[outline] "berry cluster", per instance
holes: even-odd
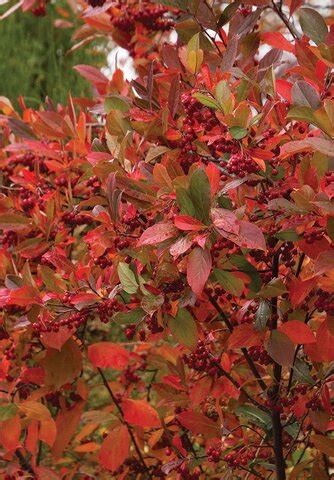
[[[303,237],[306,242],[306,243],[310,244],[314,243],[314,242],[322,239],[324,235],[324,230],[320,229],[316,230],[305,231],[303,234]]]
[[[295,248],[293,243],[291,242],[285,242],[280,248],[280,254],[281,252],[280,258],[281,262],[287,267],[293,267],[296,263],[294,259],[294,257],[298,252],[297,248]]]
[[[21,205],[23,210],[27,212],[31,210],[35,207],[36,203],[36,200],[34,194],[28,190],[22,187],[21,187],[19,192],[21,200]]]
[[[216,358],[212,358],[211,354],[204,342],[200,340],[197,344],[196,350],[188,354],[183,355],[183,359],[186,365],[190,368],[198,372],[205,372],[213,376],[217,371],[217,367],[216,365],[218,361]]]
[[[334,171],[328,171],[327,173],[326,171],[325,178],[325,185],[328,186],[333,183],[334,183]]]
[[[321,409],[322,405],[320,398],[314,395],[306,404],[306,408],[310,409],[313,411],[317,411]]]
[[[162,5],[158,5],[148,2],[146,3],[142,3],[139,9],[136,5],[131,7],[126,4],[121,5],[120,16],[112,16],[112,24],[120,30],[127,32],[132,32],[135,30],[137,23],[143,25],[149,32],[162,31],[162,32],[170,30],[175,24],[174,20],[165,16],[169,12],[168,8]]]
[[[108,323],[113,314],[120,311],[123,311],[126,307],[116,299],[114,298],[112,299],[108,299],[98,304],[97,311],[98,314],[100,319],[102,323]]]
[[[221,455],[221,450],[220,446],[211,446],[207,451],[207,457],[208,461],[213,463],[217,463],[220,461]]]
[[[262,345],[257,345],[259,346],[255,346],[249,347],[248,352],[249,356],[251,357],[253,361],[257,362],[262,365],[268,365],[272,363],[272,360],[267,351]]]
[[[315,302],[315,306],[319,312],[325,312],[330,315],[334,315],[334,297],[331,293],[321,289],[317,289],[316,293],[318,297],[318,298]]]
[[[241,152],[239,152],[231,155],[231,156],[226,166],[228,173],[233,174],[241,178],[243,178],[249,174],[255,173],[259,172],[260,168],[258,164],[248,155]]]
[[[62,219],[66,225],[73,227],[81,225],[88,225],[93,223],[93,219],[89,216],[83,213],[80,213],[76,211],[72,211],[68,212],[65,212],[62,217]]]
[[[35,332],[40,333],[52,332],[57,333],[61,327],[66,326],[70,329],[75,328],[75,329],[79,328],[82,324],[86,323],[89,318],[89,312],[84,310],[73,313],[66,317],[58,321],[48,320],[39,320],[34,322],[32,326]]]
[[[111,258],[109,258],[108,253],[109,253],[109,249],[106,249],[106,250],[103,255],[94,258],[94,264],[99,266],[102,269],[104,269],[113,264],[111,263],[113,263]]]

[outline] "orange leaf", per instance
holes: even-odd
[[[127,429],[126,425],[120,425],[110,432],[108,436],[104,440],[101,447],[99,455],[99,461],[102,466],[107,469],[113,471],[117,470],[119,467],[129,455],[130,443],[131,443],[130,436]]]
[[[161,423],[158,414],[155,409],[151,406],[144,400],[138,400],[126,399],[122,401],[122,408],[124,412],[124,419],[131,424],[144,427],[157,427],[161,426]]]
[[[20,419],[18,415],[5,421],[1,422],[0,427],[0,443],[6,451],[11,451],[15,449],[19,446],[21,431],[21,424]]]
[[[302,344],[315,343],[316,339],[309,326],[302,322],[297,320],[292,320],[283,324],[279,327],[279,331],[285,333],[293,343],[298,344]]]
[[[183,426],[195,434],[201,434],[210,437],[214,437],[219,435],[219,426],[212,420],[203,414],[199,412],[189,410],[183,412],[177,416],[178,419]]]
[[[77,403],[74,407],[69,410],[65,408],[61,410],[56,419],[56,427],[58,433],[54,444],[52,448],[52,453],[55,458],[59,458],[66,447],[70,441],[76,430],[80,421],[84,405],[84,401]]]
[[[120,345],[108,342],[101,342],[88,346],[88,357],[91,362],[95,367],[106,368],[113,368],[117,370],[121,370],[125,368],[128,364],[130,353]]]
[[[289,294],[290,292],[290,300],[293,307],[295,307],[301,304],[313,288],[315,285],[314,279],[311,279],[304,281],[297,278],[293,278],[290,283]]]
[[[248,324],[242,324],[239,326],[235,327],[233,331],[228,340],[228,349],[235,349],[239,348],[255,346],[260,344],[262,337],[261,332],[254,330],[252,325]]]

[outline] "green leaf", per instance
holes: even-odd
[[[206,173],[203,169],[199,169],[194,171],[190,178],[189,189],[190,196],[193,204],[195,208],[195,212],[196,218],[206,224],[210,223],[209,222],[210,200],[211,202],[210,193],[210,185],[209,180]]]
[[[228,5],[223,11],[220,16],[217,24],[218,28],[220,28],[230,21],[230,20],[234,15],[237,11],[241,2],[241,0],[236,0]]]
[[[244,284],[242,280],[232,273],[217,269],[214,269],[214,275],[217,281],[222,285],[225,290],[233,295],[237,296],[241,295],[244,288]]]
[[[130,108],[129,99],[120,95],[111,95],[105,98],[105,102],[104,104],[105,110],[107,114],[112,110],[118,110],[122,112],[127,112]]]
[[[182,214],[188,215],[194,217],[195,215],[195,208],[189,193],[185,188],[180,187],[176,189],[176,197],[178,205]]]
[[[137,283],[135,275],[130,268],[128,264],[124,262],[120,262],[117,269],[118,275],[123,288],[127,293],[132,294],[136,293],[138,289],[138,283]]]
[[[192,349],[196,347],[197,343],[198,335],[196,323],[191,314],[185,309],[180,309],[177,314],[175,318],[171,317],[168,322],[171,332],[174,338],[180,343]]]
[[[226,81],[222,80],[216,85],[215,90],[215,95],[217,100],[222,107],[224,114],[227,114],[232,113],[234,105],[233,97]]]
[[[271,311],[270,307],[267,301],[262,300],[260,303],[255,316],[255,328],[260,331],[264,331],[266,327]]]
[[[317,44],[324,42],[328,33],[328,29],[325,21],[318,11],[311,8],[302,8],[300,11],[300,24],[303,31],[307,36]]]
[[[229,258],[230,262],[240,270],[245,273],[251,278],[251,283],[250,281],[249,287],[252,291],[257,292],[260,290],[262,282],[259,274],[254,266],[249,262],[242,255],[238,255],[234,254]]]
[[[0,422],[2,422],[10,419],[14,417],[17,413],[18,409],[17,405],[12,403],[7,403],[9,404],[1,405],[0,406]]]
[[[143,309],[139,308],[135,309],[134,309],[127,312],[119,312],[114,315],[116,316],[113,316],[113,320],[119,324],[122,325],[132,324],[137,323],[144,317],[145,313]]]
[[[192,96],[195,98],[201,103],[207,107],[215,109],[215,110],[220,109],[220,106],[218,102],[214,99],[211,96],[199,93],[196,93]]]
[[[297,234],[295,230],[291,229],[292,230],[287,230],[279,232],[280,233],[275,234],[275,237],[283,241],[296,241],[300,240],[301,237]]]
[[[274,278],[267,284],[263,287],[259,293],[259,296],[263,298],[270,298],[277,297],[281,295],[287,291],[285,286],[281,279],[277,278]]]
[[[234,126],[229,129],[231,136],[235,139],[241,139],[248,135],[248,130],[245,128],[240,127],[238,126]]]
[[[250,420],[250,422],[255,424],[266,430],[270,430],[272,427],[271,417],[266,413],[254,406],[248,405],[240,405],[236,410],[237,414],[245,417]]]

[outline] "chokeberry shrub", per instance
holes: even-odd
[[[334,61],[334,23],[300,1],[255,1],[172,0],[163,2],[91,0],[78,4],[76,40],[85,43],[99,35],[108,36],[132,55],[137,76],[129,82],[118,67],[108,77],[92,66],[78,65],[75,69],[93,85],[94,99],[69,97],[67,105],[54,105],[50,99],[38,109],[27,108],[22,98],[17,113],[8,99],[0,97],[1,236],[0,263],[0,352],[0,416],[1,474],[4,479],[197,479],[330,479],[334,446],[332,409],[334,345],[334,163],[334,110],[332,72]],[[24,9],[47,14],[47,4],[24,4]]]

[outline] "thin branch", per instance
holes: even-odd
[[[300,34],[292,23],[287,17],[283,11],[281,5],[277,4],[273,1],[272,4],[272,8],[277,14],[279,16],[290,32],[294,39],[301,39],[301,35]]]
[[[97,366],[97,369],[102,379],[103,383],[109,394],[113,402],[121,416],[122,423],[126,426],[137,454],[142,465],[149,476],[150,480],[152,477],[146,464],[138,445],[135,438],[132,430],[129,424],[125,421],[124,417],[124,413],[122,408],[119,402],[115,396],[101,368]]]

